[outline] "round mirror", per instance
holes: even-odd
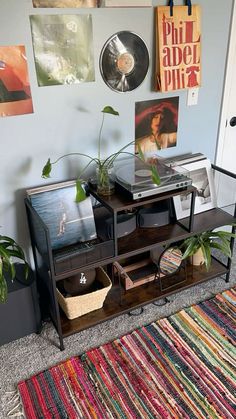
[[[182,253],[180,249],[175,247],[170,247],[164,251],[160,257],[159,262],[159,266],[160,272],[166,275],[170,275],[176,273],[174,272],[178,271],[181,265],[182,261]]]

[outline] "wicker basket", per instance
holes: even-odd
[[[103,286],[103,288],[96,291],[81,295],[70,297],[65,298],[57,288],[57,297],[59,304],[66,315],[68,319],[72,320],[73,319],[88,313],[95,310],[100,309],[103,305],[105,299],[112,285],[111,281],[109,277],[103,269],[99,267],[96,270],[96,278]]]

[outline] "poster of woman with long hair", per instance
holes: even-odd
[[[177,144],[178,114],[179,97],[168,98],[148,101],[136,102],[135,107],[135,150],[137,153],[140,148],[146,158],[157,155],[158,151],[170,147],[175,147]]]

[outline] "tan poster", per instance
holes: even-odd
[[[30,15],[32,35],[37,76],[39,86],[45,86],[63,84],[73,84],[94,81],[95,77],[93,51],[92,23],[92,19],[91,15],[73,15]]]
[[[24,46],[20,45],[21,46],[0,46],[0,116],[5,116],[25,114],[33,112],[33,107],[30,88],[26,55]]]
[[[85,8],[98,7],[98,0],[33,0],[33,6],[37,8]]]
[[[160,6],[156,8],[156,37],[157,43],[156,82],[156,89],[164,92],[200,86],[201,80],[201,40],[200,17],[200,6],[196,5],[192,5],[191,15],[188,15],[188,6],[173,6],[173,16],[170,15],[170,6]]]

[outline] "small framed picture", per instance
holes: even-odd
[[[37,187],[26,191],[28,197],[33,207],[41,218],[49,230],[52,249],[56,249],[76,243],[89,241],[97,238],[92,202],[90,196],[80,203],[75,202],[76,190],[76,181],[69,181],[67,182],[56,183],[41,187]]]
[[[211,163],[209,159],[204,159],[191,163],[185,164],[181,166],[188,171],[189,176],[192,180],[192,184],[196,189],[196,193],[194,214],[200,213],[211,209],[216,207],[217,204],[216,199],[216,194],[214,182],[213,173],[211,166]],[[174,203],[176,214],[178,220],[190,216],[191,194],[187,194],[185,195],[180,195],[174,198]]]

